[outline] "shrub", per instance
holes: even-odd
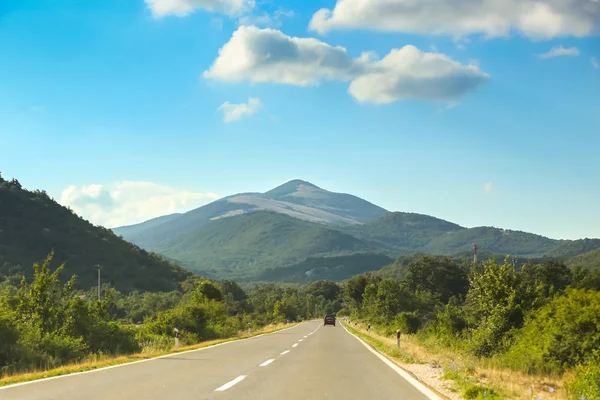
[[[416,312],[401,312],[395,317],[394,321],[394,325],[404,334],[411,334],[416,333],[420,326],[420,321],[419,317]]]
[[[567,379],[565,385],[568,395],[574,400],[579,400],[583,398],[590,400],[593,399],[600,399],[600,362],[595,362],[587,365],[577,367],[571,377]]]
[[[525,324],[517,336],[517,341],[504,357],[511,367],[529,372],[561,372],[578,364],[589,362],[594,353],[594,349],[600,349],[600,292],[591,290],[573,289],[568,289],[564,295],[556,298],[546,305],[530,315]]]
[[[484,400],[482,399],[489,400],[500,400],[503,398],[499,395],[492,389],[482,386],[474,385],[470,385],[463,393],[463,397],[466,399],[473,399],[480,400],[478,399]]]

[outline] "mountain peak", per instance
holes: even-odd
[[[298,179],[294,179],[280,185],[264,193],[265,197],[282,196],[291,194],[299,191],[299,189],[303,188],[311,190],[324,191],[324,190],[313,184],[309,182],[302,180]]]

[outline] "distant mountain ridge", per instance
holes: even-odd
[[[226,218],[257,211],[271,211],[291,216],[298,219],[326,225],[341,226],[360,224],[388,213],[388,211],[367,201],[352,195],[330,192],[320,188],[308,182],[300,180],[292,180],[264,193],[243,193],[226,197],[183,214],[156,218],[136,225],[113,228],[114,233],[122,236],[129,241],[145,248],[154,248],[163,244],[174,237],[184,235],[212,221],[222,218]]]
[[[580,254],[600,248],[600,239],[556,240],[530,233],[490,227],[466,228],[454,223],[423,214],[391,212],[353,195],[334,193],[302,180],[293,180],[264,193],[244,193],[227,197],[183,214],[165,216],[132,226],[113,229],[118,234],[140,246],[164,255],[170,259],[177,260],[190,269],[216,277],[271,280],[278,276],[286,280],[305,280],[302,274],[312,265],[323,276],[341,277],[348,271],[357,271],[364,267],[356,265],[359,260],[370,260],[374,267],[385,257],[395,257],[419,253],[443,255],[467,254],[472,251],[472,243],[477,243],[481,252],[500,255],[509,254],[524,259],[548,257],[565,260]],[[328,264],[333,261],[347,264],[332,270]],[[290,270],[278,272],[274,270],[293,266]],[[328,257],[339,257],[336,261]]]

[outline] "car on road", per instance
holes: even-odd
[[[336,322],[336,318],[334,314],[327,314],[324,318],[324,325],[331,325],[335,326]]]

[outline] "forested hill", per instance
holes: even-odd
[[[180,267],[165,260],[156,254],[150,253],[116,236],[111,230],[96,226],[79,217],[72,211],[60,205],[42,191],[30,191],[23,189],[17,180],[7,181],[0,176],[0,282],[8,277],[18,280],[21,274],[29,275],[33,273],[32,264],[43,259],[54,249],[55,264],[66,263],[62,277],[67,280],[74,274],[78,275],[77,283],[79,287],[85,288],[95,285],[97,278],[96,264],[102,265],[102,280],[122,291],[142,290],[147,291],[166,291],[176,289],[180,283],[191,274]]]

